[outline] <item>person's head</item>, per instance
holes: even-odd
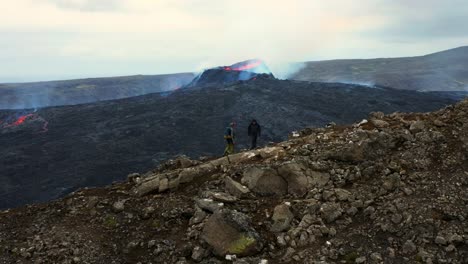
[[[254,118],[251,122],[251,124],[257,124],[257,122]]]
[[[236,123],[235,122],[231,122],[230,125],[230,127],[235,127],[236,125]]]

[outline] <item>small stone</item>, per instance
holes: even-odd
[[[225,179],[225,187],[226,191],[233,195],[237,197],[245,197],[250,191],[247,187],[243,185],[238,182],[233,180],[231,177],[227,176]]]
[[[284,234],[280,234],[282,235],[277,236],[277,243],[278,245],[283,247],[287,246],[287,243],[285,239]]]
[[[204,248],[197,246],[193,249],[191,258],[195,261],[198,262],[202,261],[208,254],[207,250],[204,249]]]
[[[346,190],[337,188],[336,190],[335,188],[335,194],[339,201],[346,201],[353,200],[352,197],[352,193]]]
[[[282,259],[285,261],[286,261],[290,260],[292,256],[296,253],[296,250],[293,248],[289,247],[288,249],[287,247],[285,254],[284,254]]]
[[[330,223],[334,221],[342,215],[342,209],[339,203],[325,203],[321,205],[320,212],[322,216],[326,221],[326,222]]]
[[[362,264],[362,263],[366,263],[367,260],[366,257],[363,256],[363,257],[356,258],[355,263]]]
[[[125,201],[118,201],[113,204],[112,209],[115,213],[118,213],[124,211],[125,207],[124,206]]]
[[[385,128],[389,126],[389,123],[383,120],[376,119],[372,119],[371,122],[375,127],[380,128]]]
[[[233,196],[223,192],[216,192],[212,193],[210,192],[209,194],[214,200],[226,203],[233,203],[237,201],[238,200],[237,197]]]
[[[157,243],[156,240],[150,240],[148,243],[147,247],[149,248],[149,249],[154,247],[156,244]]]
[[[206,218],[207,214],[203,210],[199,209],[197,209],[194,214],[192,218],[190,219],[189,224],[191,225],[195,225],[200,223]]]
[[[403,191],[405,194],[405,195],[409,195],[408,196],[413,194],[413,191],[409,188],[404,188]]]
[[[402,221],[403,217],[401,214],[395,214],[391,217],[391,221],[395,224],[399,224]]]
[[[416,121],[412,123],[409,130],[413,133],[415,133],[423,131],[425,128],[425,123],[422,121]]]
[[[370,257],[373,261],[378,261],[376,262],[381,261],[383,260],[381,254],[376,252],[375,252],[371,254]]]
[[[413,241],[409,240],[407,240],[404,244],[402,248],[403,252],[406,254],[414,253],[416,250],[417,249],[416,246]]]
[[[294,216],[290,210],[288,205],[284,204],[282,204],[275,207],[272,219],[274,222],[271,228],[272,233],[273,232],[280,232],[288,230],[290,227],[291,221],[293,220]]]
[[[389,247],[388,249],[387,247],[387,253],[390,258],[394,258],[395,256],[395,250],[393,248]]]
[[[211,199],[196,199],[196,205],[200,208],[202,209],[213,213],[219,210],[225,206],[223,205],[225,204],[216,202]]]
[[[459,244],[457,243],[462,243],[463,241],[463,237],[457,234],[452,235],[449,239],[449,242],[452,243]]]
[[[456,249],[454,245],[452,244],[451,244],[445,248],[445,251],[448,252],[452,252]]]
[[[349,208],[346,212],[348,215],[353,216],[358,212],[358,209],[355,207],[353,206]]]
[[[446,239],[445,238],[441,236],[437,236],[435,239],[435,243],[439,245],[446,245],[447,243]]]

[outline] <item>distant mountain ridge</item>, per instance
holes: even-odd
[[[0,109],[13,109],[38,108],[50,106],[71,105],[126,98],[152,93],[157,93],[171,91],[187,84],[196,76],[192,73],[178,73],[176,74],[154,75],[142,75],[115,77],[68,80],[40,82],[0,84]]]
[[[376,85],[380,85],[399,89],[425,91],[468,91],[468,46],[465,46],[422,56],[411,57],[393,58],[360,59],[317,61],[306,62],[304,67],[289,79],[305,81],[337,82]]]

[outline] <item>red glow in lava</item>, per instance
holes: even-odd
[[[21,116],[15,121],[15,122],[10,125],[12,126],[18,126],[24,123],[27,118],[33,116],[33,114],[29,114]]]
[[[42,126],[42,130],[36,133],[44,133],[48,131],[48,121],[36,114],[25,114],[27,115],[23,115],[17,118],[15,122],[9,124],[5,122],[5,124],[1,127],[0,128],[7,128],[16,127],[21,125],[27,121],[27,120],[38,121],[43,122]],[[2,122],[0,119],[0,124],[2,124]]]
[[[261,65],[263,63],[260,61],[254,61],[254,62],[246,64],[236,68],[233,69],[236,71],[242,71],[255,68]]]
[[[255,61],[250,61],[245,64],[241,65],[237,67],[224,67],[224,70],[229,71],[243,71],[255,68],[263,64],[263,62],[259,60],[253,60]]]

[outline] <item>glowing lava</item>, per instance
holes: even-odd
[[[27,118],[34,116],[34,114],[28,114],[26,115],[20,116],[15,122],[10,125],[11,126],[18,126],[22,124],[26,121]]]
[[[15,119],[16,120],[12,123],[4,122],[0,120],[0,125],[4,124],[2,125],[4,126],[0,126],[0,128],[8,128],[21,126],[23,124],[28,120],[35,121],[39,121],[43,123],[42,125],[42,129],[39,133],[44,133],[48,131],[48,121],[43,118],[37,114],[35,113],[31,113],[33,114],[28,114],[22,115]]]
[[[224,70],[229,71],[248,71],[260,73],[270,73],[270,72],[266,67],[263,61],[262,61],[258,59],[253,59],[255,60],[250,60],[234,64],[235,65],[227,66],[223,67]]]

